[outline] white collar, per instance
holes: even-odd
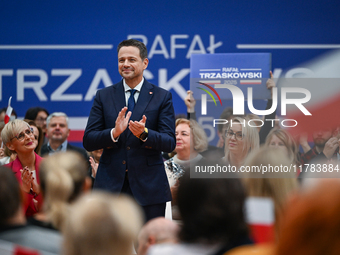
[[[138,91],[139,93],[144,82],[144,76],[141,81],[134,89]],[[126,92],[132,89],[126,84],[125,79],[123,79],[123,83],[125,92]]]

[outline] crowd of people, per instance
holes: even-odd
[[[231,124],[218,125],[219,142],[215,145],[209,144],[206,133],[196,120],[195,101],[190,90],[184,100],[188,114],[175,119],[171,98],[171,94],[147,82],[143,77],[143,71],[148,65],[146,46],[135,40],[125,40],[118,47],[119,71],[124,80],[97,93],[85,132],[83,144],[87,150],[71,145],[67,140],[70,133],[68,115],[62,112],[50,113],[40,106],[28,109],[23,119],[18,119],[15,112],[7,124],[0,119],[1,142],[0,161],[0,251],[15,251],[18,245],[29,254],[120,254],[156,255],[177,254],[274,254],[340,254],[339,238],[340,187],[339,174],[340,146],[339,128],[327,128],[311,133],[313,141],[308,141],[308,134],[301,133],[297,138],[284,128],[264,126],[260,128],[242,124],[252,119],[261,119],[253,114],[233,116],[230,106],[222,112],[221,119],[227,119]],[[206,169],[217,164],[221,166],[236,169],[214,178],[193,178],[192,174],[196,166]],[[254,214],[273,215],[270,223],[257,222],[262,226],[262,232],[254,227],[254,216],[249,214],[255,210],[250,205],[253,198],[261,202],[270,201],[270,212],[263,213],[265,206],[258,206]],[[264,166],[294,169],[298,171],[261,172],[257,171],[239,171],[243,169],[260,169]],[[304,166],[313,163],[326,171],[299,171]],[[117,100],[108,104],[102,104],[113,92]],[[276,86],[273,79],[267,81],[268,90]],[[269,227],[272,231],[264,233],[263,229]]]

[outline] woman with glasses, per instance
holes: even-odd
[[[229,126],[225,131],[224,138],[225,136],[225,155],[224,160],[232,166],[235,166],[237,170],[243,165],[246,158],[251,151],[259,148],[259,135],[258,131],[256,127],[252,127],[248,125],[248,119],[246,118],[234,117],[230,122]]]
[[[2,139],[7,148],[17,154],[17,158],[8,164],[6,166],[12,169],[21,186],[21,189],[25,192],[24,207],[27,216],[30,216],[37,212],[40,202],[39,167],[42,158],[35,153],[36,144],[33,131],[30,125],[24,121],[16,119],[7,123],[1,133]]]

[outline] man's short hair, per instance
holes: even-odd
[[[15,215],[18,211],[20,207],[21,201],[21,196],[19,184],[12,170],[6,167],[0,166],[0,209],[1,207],[0,214],[0,225],[6,224],[8,220]]]
[[[46,124],[47,128],[50,122],[53,117],[65,117],[67,124],[68,127],[69,125],[69,119],[67,115],[65,113],[61,112],[55,112],[51,114],[50,114],[47,119],[46,122]]]
[[[136,47],[138,48],[140,52],[140,56],[143,61],[146,57],[147,58],[148,53],[145,44],[140,41],[133,39],[127,39],[129,40],[125,40],[120,43],[119,44],[117,48],[117,53],[119,53],[119,51],[122,47],[126,47],[131,46]]]

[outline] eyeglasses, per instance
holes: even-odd
[[[242,140],[244,136],[242,132],[240,131],[239,131],[235,133],[231,130],[226,130],[225,136],[229,138],[232,138],[235,134],[235,138],[238,140]]]
[[[33,135],[33,128],[29,128],[27,129],[19,134],[20,135],[14,136],[14,137],[9,140],[11,140],[15,138],[19,141],[25,140],[24,139],[26,135],[30,136]]]

